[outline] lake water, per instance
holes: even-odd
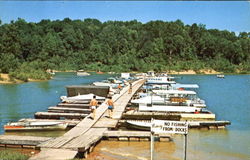
[[[194,160],[250,160],[250,111],[248,110],[250,107],[250,75],[226,75],[224,79],[220,79],[213,75],[187,75],[185,76],[178,76],[177,81],[181,83],[197,83],[200,87],[197,91],[200,98],[205,100],[209,110],[217,114],[217,120],[229,120],[232,124],[225,129],[215,130],[205,130],[191,129],[188,135],[188,151],[187,160]],[[0,134],[4,133],[2,126],[9,121],[16,121],[22,118],[33,118],[34,113],[38,111],[46,111],[49,106],[56,105],[59,101],[59,97],[66,94],[65,85],[87,84],[110,77],[110,75],[93,75],[85,77],[78,77],[73,73],[57,73],[54,79],[44,82],[36,82],[8,85],[0,85]],[[150,142],[129,142],[103,141],[98,144],[90,155],[90,159],[97,158],[95,159],[122,160],[142,160],[150,158]],[[156,142],[154,158],[157,160],[179,160],[183,159],[183,136],[177,134],[171,142]],[[41,135],[53,136],[54,133],[33,133],[36,135]],[[56,132],[54,135],[64,134]]]

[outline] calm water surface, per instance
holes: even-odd
[[[220,79],[213,75],[186,75],[176,80],[181,83],[197,83],[200,87],[197,91],[200,98],[205,100],[209,110],[217,114],[217,120],[230,120],[232,124],[225,129],[219,130],[190,130],[188,137],[188,154],[187,159],[192,160],[250,160],[250,91],[250,75],[226,75],[224,79]],[[2,126],[9,121],[16,121],[22,118],[33,118],[34,113],[38,111],[46,111],[48,107],[57,104],[61,95],[66,95],[65,85],[87,84],[105,79],[111,75],[93,75],[86,77],[78,77],[73,73],[57,73],[54,79],[46,82],[36,82],[11,85],[0,85],[0,134],[4,133]],[[89,159],[95,159],[122,160],[145,160],[150,158],[149,146],[149,142],[131,142],[101,141],[91,154]],[[183,136],[176,135],[173,142],[155,142],[155,153],[154,158],[158,160],[179,160],[183,159]],[[32,133],[34,135],[42,135],[53,136],[60,135],[64,133],[50,133]],[[26,135],[31,133],[22,133]]]
[[[10,121],[17,121],[23,118],[33,118],[35,112],[42,111],[47,111],[48,107],[56,105],[60,100],[60,96],[67,95],[65,86],[70,85],[79,85],[83,84],[84,85],[89,84],[96,81],[100,81],[109,77],[113,75],[101,74],[94,74],[90,76],[76,76],[76,73],[67,73],[56,73],[55,77],[51,81],[33,82],[18,84],[0,85],[0,134],[4,134],[3,125]],[[54,136],[63,134],[65,132],[45,132],[39,133],[25,132],[23,133],[17,133],[23,135],[28,135],[39,134],[47,136]],[[10,134],[17,134],[15,133],[7,133]]]

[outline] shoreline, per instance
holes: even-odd
[[[168,71],[164,71],[162,72],[166,72],[171,75],[215,75],[219,74],[234,75],[232,74],[239,75],[240,75],[242,74],[238,72],[232,73],[228,73],[218,72],[212,69],[204,69],[197,71],[197,72],[193,70],[179,71],[170,70]],[[16,79],[13,81],[10,80],[9,74],[4,73],[0,73],[0,84],[15,84],[26,83],[26,82]],[[46,80],[32,79],[28,79],[28,82],[33,82],[48,81]],[[54,73],[59,72],[77,72],[73,70],[62,71],[56,70],[52,70]],[[140,73],[142,72],[138,72],[132,71],[128,73]],[[88,72],[96,72],[94,71],[85,71]],[[245,75],[250,74],[248,73],[247,74],[243,74],[241,75]],[[103,73],[107,73],[109,72],[105,72]],[[51,80],[53,77],[52,75]],[[48,80],[50,80],[49,78]]]
[[[0,85],[3,84],[17,84],[26,83],[26,82],[21,80],[16,79],[12,79],[15,81],[11,81],[10,76],[9,78],[9,74],[4,73],[0,73]],[[29,78],[27,82],[36,82],[46,81],[48,80],[44,80],[32,79]]]

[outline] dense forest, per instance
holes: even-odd
[[[199,24],[186,25],[180,20],[168,22],[162,21],[151,21],[145,24],[135,20],[131,21],[108,21],[103,23],[96,19],[72,20],[68,18],[54,21],[48,20],[43,20],[37,23],[27,22],[23,19],[19,19],[6,24],[0,23],[0,72],[4,73],[8,73],[13,77],[24,80],[28,78],[39,79],[46,79],[50,76],[45,73],[46,69],[65,70],[75,70],[82,69],[96,71],[112,71],[116,72],[131,71],[146,71],[150,70],[161,71],[175,70],[176,71],[191,69],[197,71],[204,69],[212,69],[229,73],[248,73],[250,70],[250,32],[241,32],[238,36],[233,32],[225,30],[221,31],[217,29],[206,29],[205,25]]]

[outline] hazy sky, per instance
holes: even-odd
[[[74,20],[75,19],[96,18],[103,22],[109,20],[117,20],[126,21],[135,19],[144,23],[153,20],[174,21],[179,19],[186,24],[200,23],[205,24],[207,29],[216,28],[222,30],[226,29],[230,31],[240,32],[241,31],[250,31],[250,3],[246,1],[235,1],[231,2],[227,1],[194,1],[190,2],[186,1],[116,1],[0,1],[0,18],[3,23],[8,23],[12,20],[17,20],[18,17],[25,19],[28,22],[38,22],[43,19],[49,19],[54,20],[58,19],[61,20],[67,17]]]

